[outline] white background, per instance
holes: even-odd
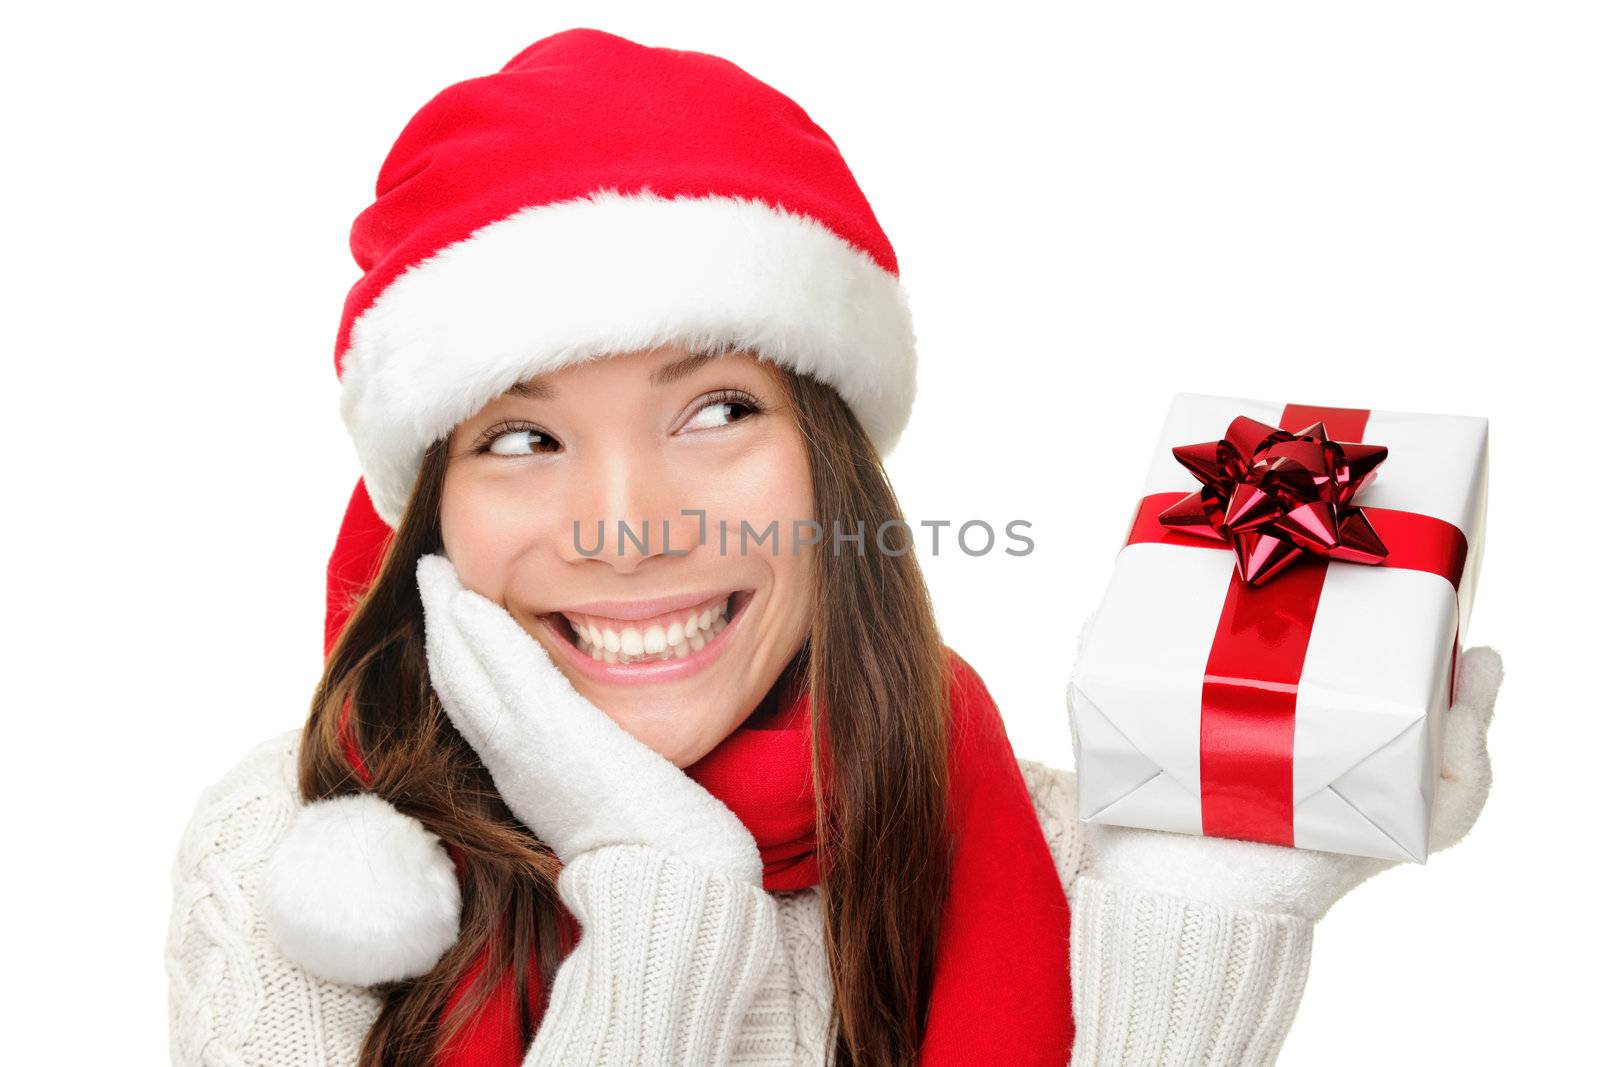
[[[921,389],[910,429],[888,465],[909,517],[1032,521],[1032,556],[924,557],[946,638],[990,683],[1020,755],[1070,762],[1063,689],[1072,639],[1106,581],[1170,394],[1178,390],[1491,417],[1490,533],[1470,643],[1500,647],[1507,673],[1492,741],[1497,784],[1478,829],[1461,848],[1363,885],[1320,923],[1310,981],[1283,1063],[1558,1062],[1590,1044],[1594,968],[1595,568],[1597,283],[1600,279],[1600,25],[1582,4],[1105,5],[801,6],[402,5],[384,4],[44,6],[10,20],[4,43],[7,484],[7,819],[12,841],[8,987],[28,1004],[7,1041],[13,1063],[35,1039],[147,1064],[164,1058],[168,867],[196,795],[258,741],[301,722],[320,666],[325,560],[357,470],[338,413],[332,350],[342,299],[357,275],[344,241],[389,146],[413,111],[448,83],[491,72],[539,36],[578,24],[728,57],[796,99],[840,145],[900,254],[921,340]]]

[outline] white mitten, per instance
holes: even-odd
[[[552,661],[547,651],[502,607],[461,585],[453,564],[441,554],[421,558],[416,572],[425,610],[427,653],[432,684],[452,722],[484,763],[509,809],[565,860],[607,844],[647,844],[760,887],[763,864],[754,838],[733,812],[673,763],[630,734],[579,694]]]
[[[1104,882],[1244,909],[1318,920],[1348,890],[1398,862],[1235,840],[1086,823],[1086,875]],[[1430,854],[1453,846],[1468,833],[1485,804],[1491,780],[1486,738],[1503,672],[1500,655],[1490,647],[1475,647],[1460,655],[1456,702],[1445,715],[1441,769],[1434,802]]]

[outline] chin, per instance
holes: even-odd
[[[721,738],[709,741],[703,734],[693,733],[686,736],[681,719],[648,713],[634,714],[619,714],[603,709],[608,716],[628,733],[679,768],[685,768],[695,763],[718,744]]]

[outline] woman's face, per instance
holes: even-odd
[[[452,433],[442,501],[443,546],[465,585],[501,605],[543,646],[576,689],[636,738],[683,768],[712,750],[754,710],[808,636],[815,548],[795,545],[794,530],[813,518],[810,474],[804,443],[775,369],[746,353],[701,357],[675,346],[588,361],[531,379],[493,401]],[[778,541],[755,539],[776,521]]]

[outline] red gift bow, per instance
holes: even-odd
[[[1173,448],[1174,457],[1204,485],[1160,514],[1161,524],[1183,532],[1228,542],[1235,552],[1239,574],[1249,585],[1259,586],[1308,553],[1331,559],[1367,564],[1380,564],[1389,552],[1361,509],[1349,503],[1389,454],[1385,446],[1329,439],[1325,425],[1320,419],[1295,434],[1241,415],[1232,421],[1222,439]]]
[[[1330,556],[1316,556],[1266,586],[1246,582],[1241,566],[1233,570],[1208,657],[1201,694],[1200,753],[1202,834],[1292,846],[1294,842],[1293,758],[1295,708],[1300,677]],[[1424,571],[1438,575],[1458,590],[1468,547],[1465,534],[1451,523],[1425,514],[1368,506],[1363,517],[1386,548],[1386,555],[1370,562],[1386,567]],[[1141,499],[1125,543],[1163,543],[1227,549],[1231,543],[1215,535],[1208,521],[1203,527],[1167,525],[1161,518],[1196,494],[1166,491]],[[1370,410],[1286,404],[1280,423],[1324,426],[1346,451],[1363,437]],[[1451,655],[1448,690],[1453,704],[1459,631]],[[1241,420],[1272,434],[1300,437],[1250,419]],[[1363,476],[1350,491],[1350,496],[1367,480]]]

